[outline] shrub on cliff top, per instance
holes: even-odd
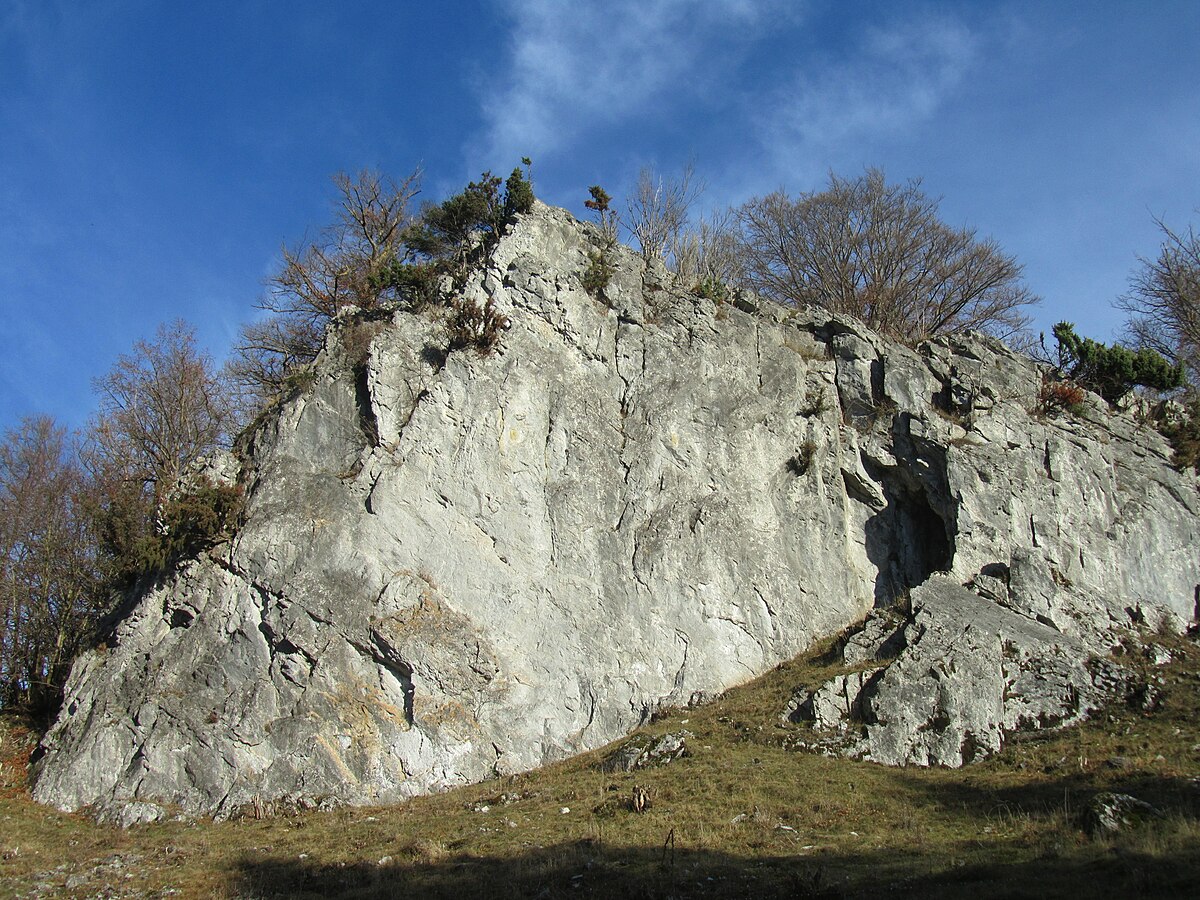
[[[1118,345],[1108,346],[1094,340],[1077,336],[1071,323],[1061,322],[1054,326],[1053,334],[1058,344],[1058,367],[1066,377],[1099,394],[1113,405],[1137,385],[1165,391],[1177,389],[1185,383],[1185,375],[1182,365],[1172,365],[1158,353],[1149,349],[1134,350]]]

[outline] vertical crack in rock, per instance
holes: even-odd
[[[676,628],[675,632],[677,637],[683,643],[683,657],[674,677],[673,686],[673,693],[678,695],[683,689],[685,683],[686,671],[690,646],[690,642],[686,633]]]
[[[369,379],[369,367],[364,363],[354,366],[353,372],[355,395],[355,402],[358,413],[359,427],[371,447],[378,447],[380,443],[379,425],[372,401]]]
[[[372,659],[395,678],[400,685],[403,697],[403,712],[405,721],[410,728],[414,725],[414,708],[415,688],[413,678],[414,668],[401,657],[399,651],[377,632],[372,630],[372,646],[366,650]],[[356,649],[363,650],[356,645]]]

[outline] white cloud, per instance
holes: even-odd
[[[521,154],[542,155],[566,144],[586,128],[627,119],[645,111],[652,102],[689,87],[688,72],[702,64],[708,73],[724,61],[719,55],[704,56],[712,38],[746,39],[784,18],[794,18],[797,4],[779,0],[595,0],[567,3],[556,0],[505,0],[504,5],[511,23],[509,66],[494,85],[484,89],[485,144],[487,157],[508,159]]]
[[[825,173],[837,157],[861,142],[901,135],[936,115],[965,79],[979,55],[979,39],[961,23],[941,18],[907,22],[894,28],[870,30],[846,58],[808,59],[787,77],[764,104],[756,122],[759,139],[775,170],[808,176]]]

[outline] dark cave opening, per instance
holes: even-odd
[[[875,604],[878,608],[889,606],[935,573],[949,570],[954,559],[956,528],[956,506],[945,484],[945,465],[918,465],[915,453],[896,456],[902,464],[895,467],[868,466],[869,475],[882,484],[887,505],[867,521],[865,531],[867,556],[876,567]]]

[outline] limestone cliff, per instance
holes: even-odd
[[[118,630],[116,642],[79,661],[37,767],[35,797],[68,810],[87,805],[123,823],[154,818],[171,809],[222,814],[254,801],[378,803],[533,766],[606,743],[642,722],[662,704],[683,704],[746,680],[905,596],[910,604],[891,626],[878,613],[852,641],[874,669],[805,702],[824,725],[859,716],[859,751],[884,760],[956,763],[997,745],[1005,730],[1082,716],[1101,692],[1102,667],[1086,665],[1134,615],[1180,627],[1195,614],[1200,499],[1195,479],[1172,470],[1162,438],[1090,397],[1084,416],[1037,414],[1041,373],[1032,362],[981,336],[942,340],[911,350],[884,341],[855,322],[741,298],[722,304],[693,294],[623,249],[602,302],[580,285],[598,235],[565,212],[538,205],[503,240],[467,290],[511,319],[494,355],[449,351],[443,324],[402,310],[383,323],[348,316],[331,327],[310,386],[266,417],[227,474],[246,484],[246,519],[234,538],[149,588]]]

